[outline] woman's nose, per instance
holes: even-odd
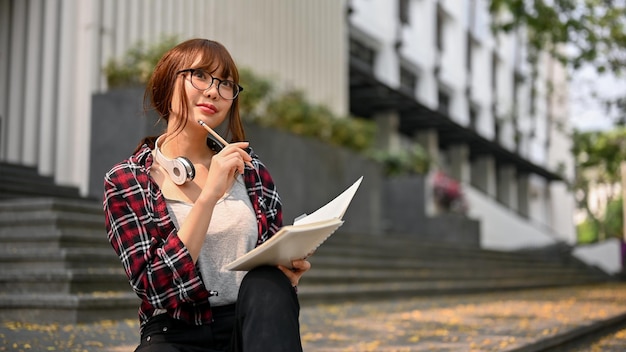
[[[202,92],[203,94],[204,95],[210,98],[217,98],[219,95],[218,89],[218,85],[214,83],[215,84],[213,84]]]

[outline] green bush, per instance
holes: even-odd
[[[622,238],[623,234],[623,214],[622,210],[623,204],[622,198],[619,198],[608,203],[605,215],[604,222],[605,233],[607,239],[613,237],[618,238]]]
[[[257,75],[249,68],[243,68],[239,70],[240,84],[244,89],[240,95],[239,102],[240,111],[241,115],[252,119],[259,114],[263,102],[267,100],[269,96],[273,94],[273,87],[270,80],[261,77]]]
[[[267,99],[264,110],[260,113],[248,117],[263,126],[280,129],[303,136],[312,137],[328,143],[358,151],[364,151],[371,147],[375,134],[375,127],[374,122],[354,117],[336,117],[326,106],[311,104],[306,100],[303,93],[299,91],[290,91]],[[248,98],[242,97],[242,101]]]
[[[370,157],[383,164],[387,175],[391,176],[407,174],[424,174],[429,171],[431,164],[431,160],[426,151],[421,145],[416,144],[410,149],[406,149],[396,152],[392,152],[377,150],[369,151]]]
[[[156,44],[151,45],[147,45],[143,42],[139,41],[126,51],[122,58],[118,59],[110,59],[103,69],[107,82],[109,88],[132,87],[143,87],[147,83],[154,68],[159,60],[165,52],[177,44],[179,40],[174,36],[164,38]]]
[[[591,221],[588,220],[578,225],[577,226],[577,243],[584,244],[590,243],[594,243],[598,241],[598,230],[596,225]]]

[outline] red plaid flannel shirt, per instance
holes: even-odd
[[[132,288],[141,299],[139,317],[142,327],[153,314],[156,309],[164,309],[175,318],[197,325],[206,324],[212,322],[212,315],[208,299],[211,294],[210,277],[203,280],[187,249],[178,237],[164,198],[158,186],[149,175],[153,159],[150,147],[144,145],[139,151],[128,159],[116,165],[105,175],[103,204],[107,234],[109,241],[120,258]],[[279,230],[282,225],[282,207],[276,188],[268,171],[255,154],[249,149],[254,167],[245,166],[244,181],[255,212],[258,226],[258,236],[257,245],[263,243]]]

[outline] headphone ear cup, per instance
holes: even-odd
[[[182,157],[177,157],[176,160],[183,166],[185,173],[185,181],[182,183],[186,182],[191,181],[195,178],[195,168],[193,164],[188,158],[184,157],[180,156]]]
[[[172,181],[178,185],[182,185],[185,183],[194,179],[196,174],[194,165],[190,160],[182,156],[172,160],[165,157],[160,151],[158,144],[158,138],[155,144],[154,153],[156,160],[166,171]]]

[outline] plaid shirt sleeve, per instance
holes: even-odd
[[[155,308],[169,310],[175,317],[192,322],[210,321],[210,309],[203,314],[188,307],[208,303],[209,293],[205,287],[193,261],[188,251],[177,235],[175,227],[170,219],[161,193],[156,191],[149,180],[149,175],[144,165],[132,162],[136,155],[128,160],[115,166],[106,174],[104,182],[104,201],[105,221],[108,239],[120,258],[131,285],[142,301],[140,315],[143,321],[149,317]]]
[[[250,199],[254,208],[258,227],[258,235],[257,246],[261,244],[270,238],[283,226],[282,213],[282,204],[276,187],[268,170],[255,153],[250,149],[254,171],[246,167],[247,172],[244,174],[244,178]]]

